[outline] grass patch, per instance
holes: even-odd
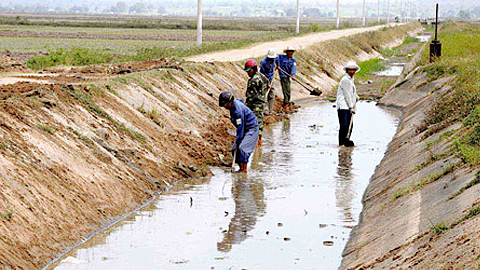
[[[91,142],[92,144],[92,140],[86,136],[81,134],[81,133],[74,129],[70,127],[68,129],[73,133],[80,139],[85,142],[90,144]]]
[[[385,69],[385,68],[382,64],[383,60],[379,59],[380,58],[376,58],[367,61],[361,62],[359,65],[361,69],[357,74],[356,72],[356,77],[362,79],[366,79],[374,72],[380,71]]]
[[[425,65],[421,70],[427,73],[431,81],[445,77],[453,78],[451,83],[452,89],[436,99],[433,108],[428,111],[423,124],[426,130],[434,130],[438,127],[446,127],[457,122],[462,122],[463,126],[458,132],[458,136],[455,140],[454,154],[461,158],[463,162],[476,166],[480,164],[480,50],[480,26],[472,24],[460,23],[447,23],[442,26],[440,39],[444,45],[442,49],[442,57],[432,64],[428,64],[428,49],[421,55]],[[436,132],[426,132],[430,135]]]
[[[110,85],[106,85],[105,88],[111,93],[118,97],[120,97],[119,93],[111,86]]]
[[[120,130],[125,132],[131,136],[134,139],[142,143],[145,143],[147,140],[147,138],[143,135],[142,134],[127,127],[124,124],[120,123],[116,125]]]
[[[0,150],[5,150],[3,151],[7,150],[7,143],[3,142],[1,142],[0,145]]]
[[[437,145],[441,142],[451,137],[456,131],[457,130],[448,130],[450,131],[443,132],[437,139],[432,141],[428,141],[425,143],[425,147],[421,150],[421,152],[430,151],[433,146]]]
[[[105,118],[115,125],[119,130],[128,134],[132,138],[142,143],[146,142],[147,138],[138,132],[131,129],[127,127],[122,123],[120,123],[114,119],[104,111],[95,103],[94,97],[88,92],[83,90],[79,87],[68,87],[66,89],[68,93],[91,111],[97,115]]]
[[[55,132],[55,131],[52,127],[40,124],[37,124],[38,128],[39,127],[43,130],[51,134],[54,134]]]
[[[435,234],[440,234],[445,231],[449,229],[451,227],[444,222],[443,221],[436,224],[434,224],[430,221],[431,225],[432,223],[431,232]]]
[[[436,234],[440,234],[449,229],[454,227],[463,222],[479,215],[480,213],[480,206],[477,206],[473,205],[468,211],[465,215],[458,220],[449,224],[444,223],[446,222],[442,222],[435,224],[434,224],[430,221],[432,225],[431,230],[432,233]]]
[[[468,189],[478,184],[480,184],[480,172],[479,172],[475,175],[477,176],[458,191],[458,192],[448,198],[447,201],[452,199],[458,196],[464,192]]]
[[[155,108],[151,109],[153,110],[148,111],[144,109],[143,105],[139,108],[137,108],[138,111],[147,117],[160,127],[162,128],[166,127],[165,126],[164,122],[160,119],[161,113]]]
[[[49,50],[46,55],[34,56],[29,59],[26,63],[29,68],[37,70],[42,70],[51,67],[60,65],[73,66],[77,66],[90,65],[111,62],[114,58],[111,54],[105,53],[97,50],[77,47],[67,49],[61,48],[54,50]]]
[[[434,182],[454,171],[456,165],[451,165],[447,167],[445,167],[442,171],[442,172],[437,173],[433,173],[428,176],[417,181],[413,180],[410,184],[404,187],[397,189],[394,193],[391,198],[391,201],[395,201],[399,198],[408,194],[413,193],[419,190],[424,186],[426,185]]]
[[[0,212],[0,217],[8,221],[11,221],[13,218],[13,210],[9,210],[5,212],[3,213],[4,212]]]
[[[466,214],[459,220],[455,223],[453,224],[456,225],[462,222],[472,218],[475,217],[480,214],[480,206],[474,206],[469,210],[467,214]]]
[[[405,44],[409,44],[414,43],[419,41],[419,39],[414,37],[407,37],[403,42],[404,46]]]

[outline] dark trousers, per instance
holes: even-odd
[[[352,118],[352,113],[348,110],[344,110],[340,109],[339,111],[338,109],[338,117],[340,126],[339,135],[339,145],[345,145],[346,142],[350,141],[350,137],[348,133],[350,122]],[[353,122],[352,124],[352,130],[353,128]],[[351,134],[351,129],[350,132]]]
[[[281,80],[281,84],[284,98],[283,103],[285,105],[286,105],[290,103],[291,91],[291,83],[290,78],[280,78]]]

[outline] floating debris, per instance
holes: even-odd
[[[334,242],[332,241],[323,241],[323,245],[326,246],[333,246],[334,244]]]
[[[277,227],[283,227],[283,223],[279,223],[278,222]]]

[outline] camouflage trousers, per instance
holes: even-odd
[[[265,105],[263,104],[255,104],[248,108],[250,108],[256,117],[258,122],[259,132],[260,137],[262,135],[263,127],[263,121],[264,117]]]

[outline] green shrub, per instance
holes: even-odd
[[[416,38],[414,37],[407,37],[403,42],[403,44],[408,44],[420,41]]]
[[[36,56],[31,57],[27,62],[28,67],[36,70],[40,70],[54,66],[62,65],[75,66],[79,66],[97,64],[110,62],[115,58],[110,54],[85,48],[74,47],[70,49],[65,49],[61,48],[54,51],[49,51],[46,55]]]
[[[382,60],[378,58],[373,59],[369,60],[359,63],[359,65],[361,69],[360,70],[356,75],[357,78],[366,79],[368,78],[368,75],[374,72],[380,71],[385,69],[385,67],[381,64]]]

